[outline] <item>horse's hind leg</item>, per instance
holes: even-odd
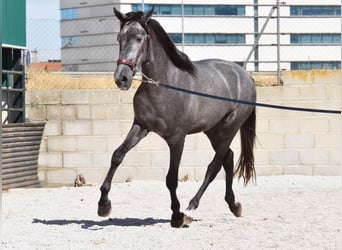
[[[115,172],[122,161],[127,152],[132,148],[143,138],[147,135],[148,131],[139,125],[134,123],[131,128],[125,140],[115,151],[112,156],[110,168],[104,181],[100,189],[101,191],[101,195],[100,199],[98,203],[98,216],[108,216],[111,210],[111,203],[108,198],[108,194],[111,188],[111,184],[113,176],[114,176]]]
[[[236,217],[240,217],[241,216],[242,208],[241,204],[237,202],[235,202],[235,198],[234,193],[232,189],[234,170],[233,152],[230,148],[226,155],[223,162],[223,166],[226,173],[226,190],[225,199],[231,211]]]
[[[191,200],[187,209],[189,216],[193,210],[197,209],[198,206],[201,198],[203,194],[209,185],[215,178],[220,170],[222,166],[222,154],[218,152],[217,151],[213,160],[212,160],[207,169],[204,180],[201,186],[196,194]]]
[[[195,195],[190,201],[186,212],[190,217],[193,210],[194,211],[199,205],[200,200],[210,183],[214,180],[221,168],[223,163],[223,160],[226,154],[227,150],[227,143],[229,146],[229,140],[226,138],[221,136],[223,127],[224,121],[220,124],[220,123],[215,127],[210,130],[205,132],[209,139],[213,148],[215,151],[215,155],[213,159],[208,166],[203,182],[198,191]]]

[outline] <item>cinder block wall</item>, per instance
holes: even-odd
[[[277,110],[273,109],[258,108],[257,111],[257,131],[258,141],[256,149],[256,154],[257,172],[261,175],[281,174],[328,175],[341,175],[340,159],[341,151],[340,145],[341,143],[341,116],[339,115]],[[304,72],[287,72],[283,74],[284,86],[274,87],[258,87],[258,101],[266,103],[298,107],[324,109],[341,110],[341,71],[306,71]]]
[[[88,183],[102,183],[109,166],[112,153],[124,139],[131,125],[133,118],[132,100],[136,89],[132,89],[126,92],[114,89],[95,89],[91,90],[27,90],[27,119],[32,122],[47,121],[39,157],[39,176],[43,185],[68,185],[73,183],[77,174],[83,174]],[[280,110],[264,108],[257,108],[257,140],[255,154],[257,175],[301,174],[306,175],[339,175],[341,170],[340,166],[341,116]],[[287,72],[283,74],[284,86],[262,87],[257,87],[258,102],[292,106],[341,110],[341,71],[309,71],[307,72]],[[153,179],[164,180],[167,172],[169,160],[168,148],[165,142],[155,134],[151,133],[131,151],[127,155],[114,178],[114,182],[120,182],[130,179]],[[207,138],[202,134],[187,136],[187,138],[180,169],[180,179],[187,175],[190,180],[202,180],[208,164],[214,155]],[[239,140],[238,135],[232,145],[237,160],[239,153]],[[224,176],[224,171],[220,171],[219,178]]]

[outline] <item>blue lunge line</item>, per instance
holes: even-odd
[[[300,108],[296,107],[284,106],[268,104],[253,102],[246,101],[228,98],[226,97],[217,96],[199,92],[194,91],[178,87],[172,86],[164,83],[157,82],[155,85],[164,87],[170,89],[186,93],[195,95],[224,101],[237,103],[246,105],[255,106],[278,109],[287,110],[306,112],[324,113],[331,114],[341,114],[341,110],[332,110],[320,109]]]

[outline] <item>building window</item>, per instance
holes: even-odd
[[[341,42],[341,34],[321,34],[317,33],[319,34],[291,34],[290,37],[291,44],[340,44]]]
[[[73,47],[77,46],[78,41],[78,37],[76,36],[72,36],[68,37],[62,37],[61,40],[61,44],[62,42],[61,47],[64,48]]]
[[[245,15],[245,6],[241,5],[184,5],[184,15],[187,16],[241,16]],[[180,4],[158,4],[152,6],[155,6],[154,15],[159,16],[180,16],[182,13]],[[142,4],[132,4],[132,11],[142,11]],[[144,11],[151,10],[152,4],[144,4]]]
[[[339,61],[317,61],[313,62],[307,61],[303,61],[301,62],[291,62],[291,70],[310,70],[329,69],[341,69],[341,62]]]
[[[171,39],[174,43],[178,44],[182,43],[182,35],[179,33],[170,33],[168,34]]]
[[[187,44],[245,44],[245,35],[243,34],[222,34],[192,33],[187,33],[185,34],[184,35],[184,43]],[[171,39],[172,39],[174,43],[178,44],[182,42],[182,35],[179,33],[170,33],[169,35]]]
[[[78,16],[78,12],[76,8],[71,8],[69,9],[62,9],[61,12],[61,20],[63,20],[76,19]]]
[[[341,14],[341,6],[291,6],[290,9],[291,16],[340,16]]]

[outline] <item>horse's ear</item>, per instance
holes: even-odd
[[[144,17],[144,22],[146,25],[151,18],[155,8],[153,5],[152,7],[146,14],[145,12],[143,19]]]
[[[122,13],[114,7],[113,6],[113,11],[116,17],[122,22],[126,17],[126,15]]]

